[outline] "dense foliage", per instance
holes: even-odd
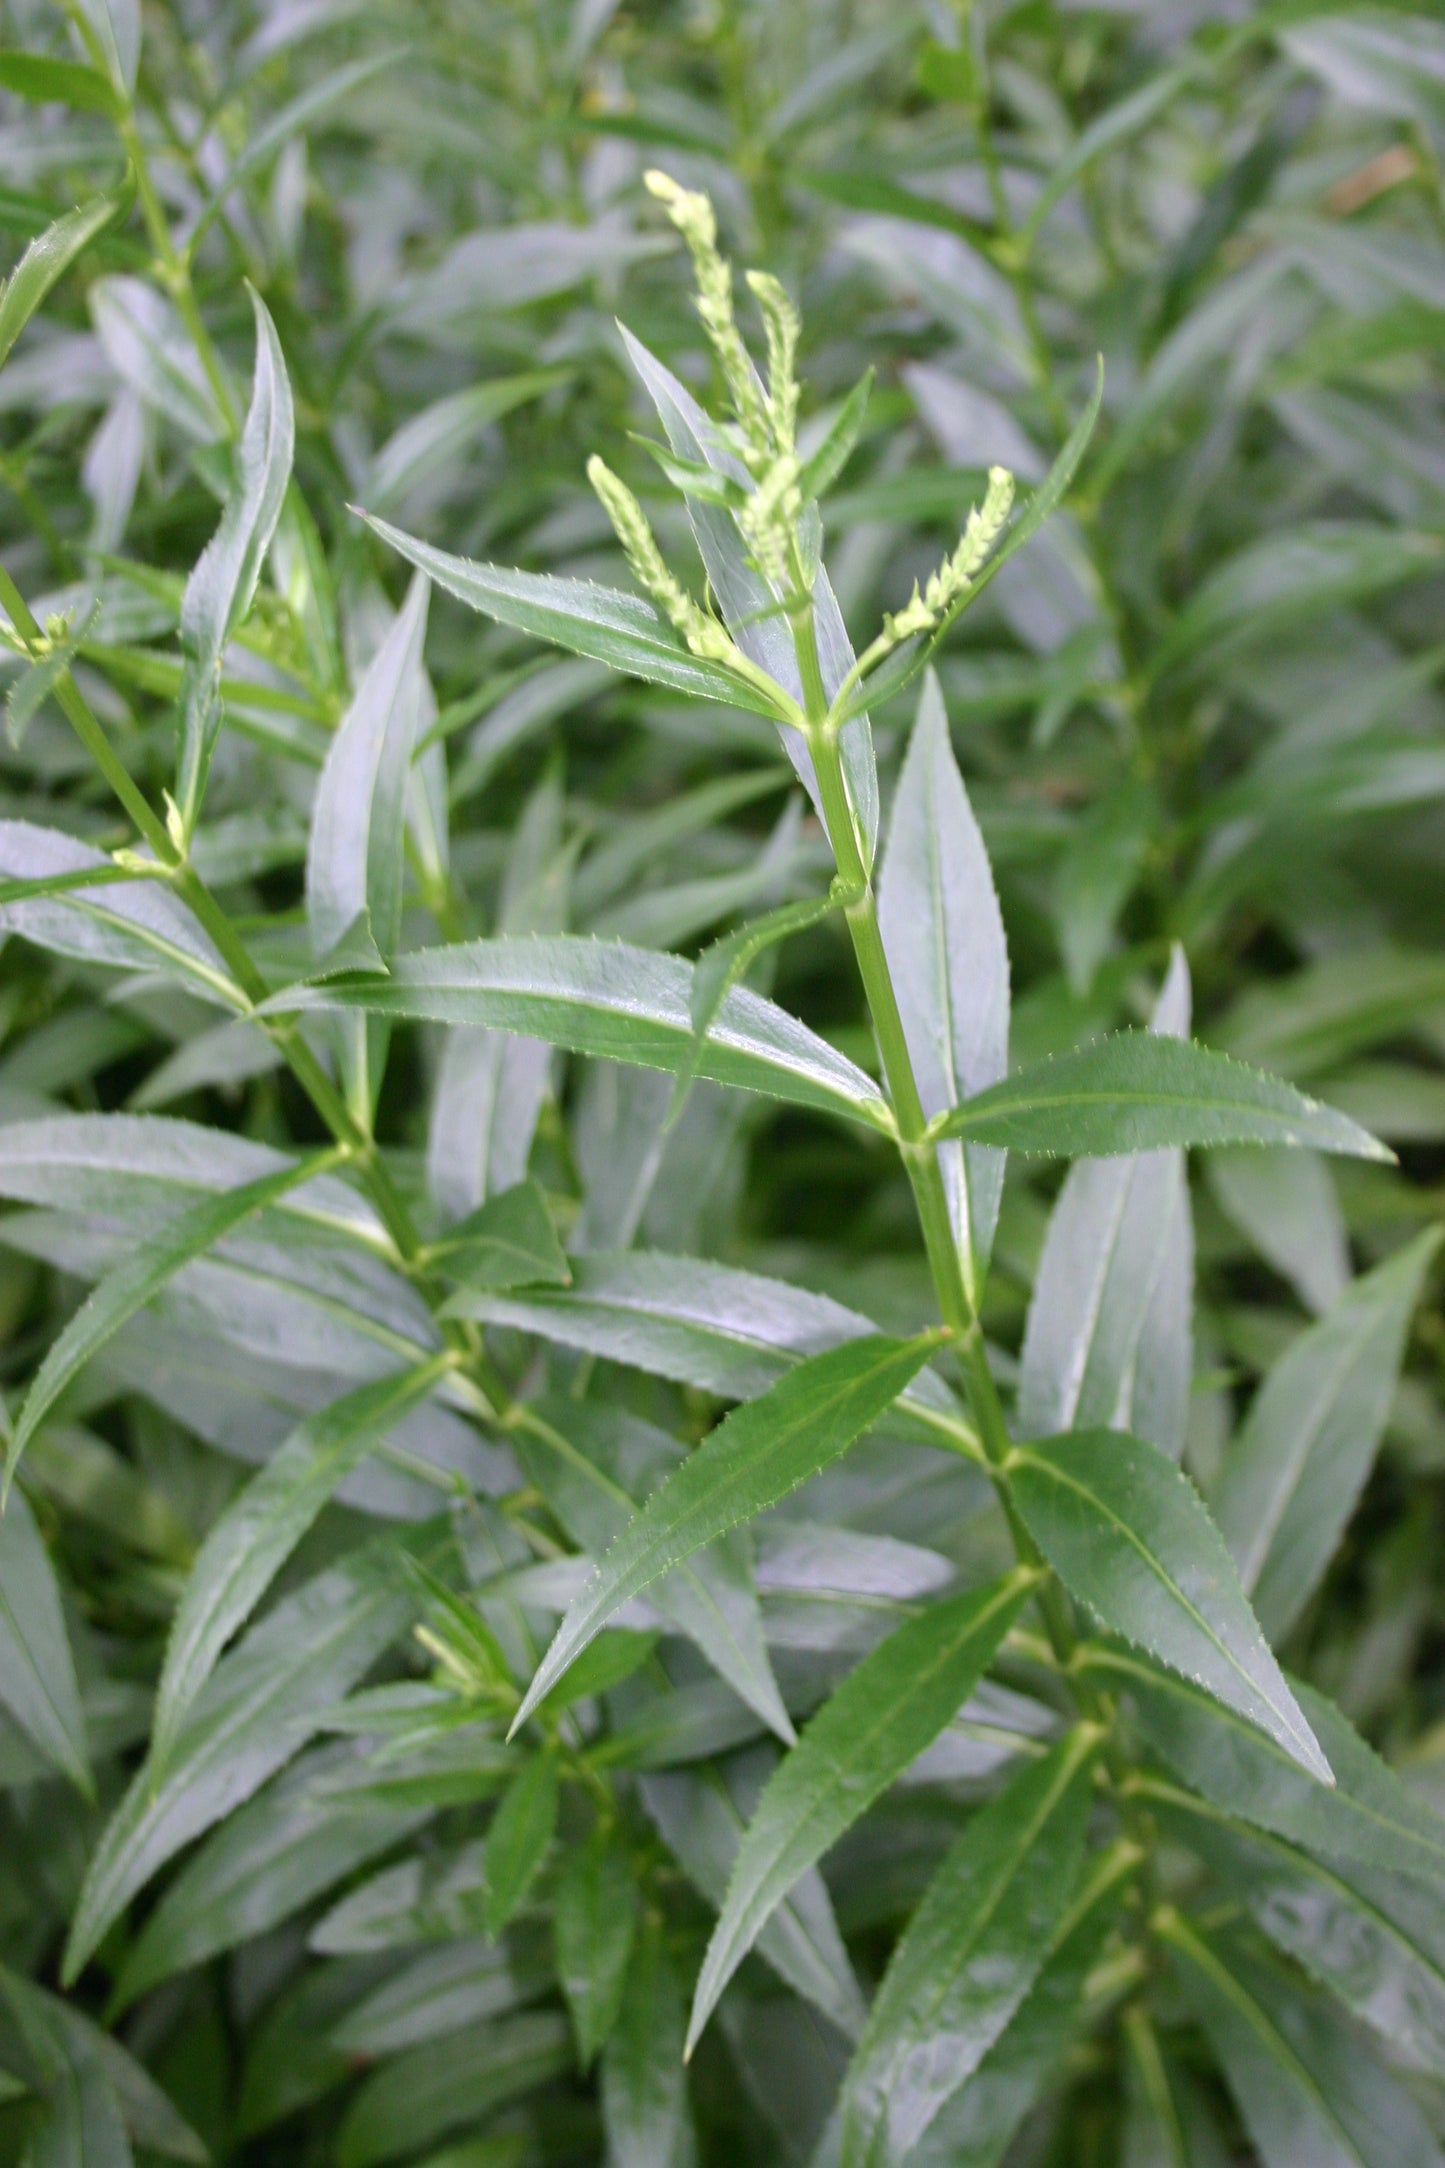
[[[1445,2159],[1445,1420],[1436,1264],[1444,1130],[1445,29],[1436,10],[1125,0],[8,0],[0,60],[0,671],[0,1280],[9,1493],[0,1526],[0,2163],[220,2162],[644,2168],[1440,2168]]]

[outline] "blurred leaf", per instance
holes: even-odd
[[[639,1917],[638,1897],[626,1853],[612,1832],[600,1823],[589,1842],[574,1846],[558,1877],[554,1924],[558,1980],[571,2014],[579,2063],[589,2069],[617,2022]]]
[[[0,289],[0,366],[4,363],[20,333],[60,277],[91,242],[109,225],[131,199],[127,188],[112,195],[98,196],[60,219],[30,242],[11,276]],[[72,80],[69,63],[40,63],[67,69],[66,82]],[[78,67],[73,70],[75,78],[89,77],[92,71]],[[26,62],[29,56],[17,55],[12,57]]]
[[[51,1764],[63,1772],[88,1798],[93,1795],[85,1728],[75,1670],[54,1569],[23,1492],[12,1490],[0,1515],[0,1699]]]
[[[485,1923],[487,1933],[495,1938],[523,1904],[552,1843],[557,1823],[560,1793],[556,1758],[545,1752],[532,1758],[503,1794],[487,1831]]]
[[[568,1285],[572,1270],[559,1243],[540,1187],[528,1179],[496,1193],[463,1219],[454,1223],[428,1253],[447,1279],[469,1289],[502,1291],[533,1285]]]
[[[603,2054],[601,2093],[609,2159],[618,2168],[693,2168],[697,2155],[683,2056],[683,2002],[680,1986],[657,1921],[644,1918],[633,1947],[617,2021]]]

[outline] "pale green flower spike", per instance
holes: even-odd
[[[653,168],[644,177],[647,188],[663,204],[691,253],[696,281],[698,313],[721,368],[745,441],[744,456],[751,471],[769,458],[773,449],[766,402],[736,324],[730,266],[718,250],[716,220],[711,202],[704,193],[687,190],[662,171]]]
[[[791,453],[795,446],[799,391],[796,374],[796,361],[800,330],[799,316],[781,283],[769,273],[753,270],[746,273],[747,284],[758,302],[764,321],[768,347],[769,375],[767,401],[773,444],[779,453]]]
[[[921,595],[916,585],[911,599],[902,610],[884,618],[883,652],[909,637],[932,630],[949,609],[964,596],[988,558],[1006,522],[1013,501],[1015,486],[1013,474],[1001,467],[991,467],[984,501],[970,511],[962,536],[953,554],[930,576]]]
[[[648,521],[636,497],[596,454],[587,464],[587,476],[607,512],[634,577],[682,637],[692,654],[735,666],[741,658],[726,630],[688,594],[667,568]]]
[[[798,486],[800,464],[795,454],[790,451],[778,455],[759,481],[752,495],[737,515],[737,523],[759,572],[776,588],[788,586],[791,542],[803,504]]]

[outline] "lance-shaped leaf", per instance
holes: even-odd
[[[1205,1935],[1170,1909],[1155,1919],[1155,1931],[1167,1946],[1179,1982],[1206,2031],[1265,2168],[1430,2168],[1439,2168],[1441,2155],[1411,2095],[1370,2053],[1360,2038],[1329,2007],[1300,1995],[1281,1971],[1255,1962],[1233,1944]]]
[[[715,1911],[722,1910],[739,1850],[761,1794],[779,1765],[771,1747],[754,1747],[717,1764],[641,1777],[640,1790],[646,1810],[687,1877]],[[867,2012],[820,1871],[810,1867],[797,1879],[761,1929],[754,1950],[795,1993],[813,2004],[850,2040],[858,2038]]]
[[[569,1534],[584,1549],[599,1557],[625,1530],[638,1502],[673,1470],[683,1453],[671,1438],[618,1409],[559,1397],[529,1404],[529,1421],[517,1427],[512,1440],[519,1460]],[[744,1530],[736,1530],[690,1558],[650,1591],[649,1600],[667,1621],[689,1636],[718,1672],[777,1735],[790,1744],[795,1735],[771,1668],[763,1633],[750,1541]]]
[[[841,2168],[898,2168],[948,2099],[979,2065],[1020,2006],[1042,1967],[1078,1876],[1090,1795],[1090,1765],[1099,1743],[1098,1727],[1081,1727],[1016,1777],[969,1822],[943,1859],[893,1953],[843,2085]]]
[[[487,1935],[496,1937],[524,1902],[551,1845],[556,1829],[560,1795],[557,1764],[554,1754],[545,1751],[528,1762],[504,1792],[488,1828],[485,1858],[486,1891],[484,1916]]]
[[[644,1922],[633,1949],[618,2020],[603,2056],[601,2094],[608,2160],[617,2168],[689,2168],[697,2155],[682,2052],[683,2001],[681,1987],[665,1944],[661,1920],[650,1918]]]
[[[274,1201],[318,1172],[317,1161],[290,1164],[257,1180],[203,1199],[139,1244],[98,1285],[48,1349],[20,1412],[7,1450],[5,1473],[6,1488],[28,1441],[55,1403],[94,1355],[181,1270]],[[320,1155],[320,1165],[331,1164],[332,1154]]]
[[[0,1514],[0,1701],[48,1761],[63,1772],[88,1797],[92,1795],[85,1726],[57,1580],[48,1554],[23,1493],[15,1491]]]
[[[1124,1889],[1139,1863],[1138,1849],[1123,1839],[1091,1861],[1079,1890],[1051,1938],[1038,1976],[1019,2010],[973,2074],[949,2097],[910,2156],[910,2168],[997,2168],[1013,2136],[1063,2058],[1074,2035],[1087,2023],[1085,1985],[1114,1923]]]
[[[407,535],[382,520],[368,517],[366,524],[436,584],[476,610],[514,628],[630,675],[700,698],[740,707],[780,722],[797,722],[797,714],[782,692],[773,700],[760,681],[720,662],[694,656],[648,603],[627,593],[586,581],[533,574],[474,562],[446,553]]]
[[[306,908],[314,957],[326,957],[364,912],[381,956],[391,956],[401,929],[407,780],[418,729],[424,710],[422,668],[429,590],[424,577],[415,578],[405,604],[371,660],[334,735],[315,791],[306,868]]]
[[[236,452],[236,475],[217,530],[196,564],[187,583],[181,609],[180,640],[186,663],[181,686],[177,799],[187,834],[198,817],[221,717],[220,669],[227,644],[247,615],[284,500],[292,466],[294,423],[290,385],[275,328],[263,302],[253,293],[256,333],[256,354],[251,401]]]
[[[937,1345],[936,1335],[905,1342],[876,1335],[855,1341],[801,1363],[758,1399],[732,1411],[670,1479],[659,1488],[602,1559],[590,1583],[568,1613],[531,1684],[512,1727],[516,1729],[615,1612],[708,1543],[777,1502],[840,1455],[883,1414]]]
[[[591,2065],[617,2020],[639,1917],[638,1892],[626,1851],[611,1829],[600,1824],[586,1844],[573,1846],[558,1881],[553,1920],[557,1978],[573,2022],[579,2063],[585,2069]]]
[[[1219,1523],[1267,1633],[1276,1641],[1289,1630],[1321,1579],[1369,1473],[1393,1399],[1405,1338],[1426,1272],[1440,1245],[1440,1231],[1432,1228],[1349,1288],[1324,1319],[1299,1335],[1267,1377],[1226,1457],[1214,1504]]]
[[[1153,1447],[1122,1432],[1079,1431],[1014,1450],[1007,1465],[1010,1494],[1031,1535],[1068,1588],[1104,1624],[1242,1713],[1280,1742],[1310,1772],[1328,1784],[1332,1774],[1253,1617],[1222,1538],[1192,1484]]]
[[[966,1102],[940,1125],[940,1133],[1052,1156],[1108,1156],[1160,1148],[1247,1142],[1310,1146],[1322,1151],[1386,1161],[1394,1156],[1347,1117],[1306,1097],[1279,1079],[1194,1042],[1143,1032],[1123,1032],[1029,1067]]]
[[[689,2052],[735,1970],[793,1884],[929,1745],[972,1692],[998,1645],[1037,1583],[1037,1573],[1021,1568],[985,1588],[943,1600],[907,1622],[860,1663],[812,1720],[765,1789],[735,1863],[726,1900],[697,1983],[689,2029]]]
[[[9,279],[0,290],[0,365],[4,362],[24,326],[71,263],[98,236],[131,198],[128,188],[113,194],[101,195],[64,216],[31,241]]]
[[[1403,1876],[1335,1868],[1313,1860],[1283,1839],[1250,1831],[1233,1817],[1158,1779],[1143,1779],[1137,1788],[1164,1828],[1203,1859],[1231,1900],[1242,1898],[1265,1934],[1377,2031],[1395,2053],[1438,2075],[1445,2073],[1445,1900]]]
[[[542,1190],[536,1182],[526,1179],[490,1197],[474,1211],[448,1229],[444,1238],[429,1246],[427,1257],[447,1278],[470,1290],[495,1291],[538,1285],[567,1285],[571,1278],[571,1268],[557,1238]]]
[[[549,1340],[731,1399],[753,1399],[801,1360],[877,1330],[870,1320],[831,1298],[781,1281],[701,1259],[643,1251],[577,1256],[571,1260],[572,1284],[564,1291],[541,1287],[496,1294],[462,1292],[447,1305],[452,1313],[541,1335]],[[956,1444],[971,1436],[957,1403],[935,1370],[921,1370],[901,1396],[892,1421],[916,1433],[930,1430]]]
[[[182,980],[207,1000],[241,1008],[245,1000],[191,912],[165,886],[147,879],[83,889],[52,884],[113,873],[113,860],[62,832],[25,821],[0,821],[0,876],[8,893],[0,906],[0,931],[18,933],[51,952],[134,972],[156,972]]]
[[[943,698],[936,675],[928,673],[893,806],[879,883],[878,908],[880,927],[924,1113],[932,1119],[1003,1078],[1008,1068],[1009,968],[1004,931],[989,861],[952,749]],[[992,1148],[949,1141],[939,1147],[958,1245],[977,1300],[996,1222],[1004,1168],[1003,1154]]]
[[[1180,1153],[1162,1152],[1085,1162],[1071,1169],[1055,1205],[1035,1280],[1022,1351],[1017,1407],[1018,1429],[1032,1436],[1103,1425],[1137,1432],[1177,1462],[1182,1452],[1192,1363],[1190,1336],[1193,1248],[1188,1190]],[[1150,1029],[1178,1036],[1188,1029],[1189,979],[1182,953],[1176,951]]]
[[[554,2086],[569,2066],[570,2046],[566,2021],[559,2012],[537,2011],[512,2014],[485,2026],[444,2034],[387,2061],[370,2074],[352,2100],[335,2141],[335,2168],[363,2168],[401,2157],[415,2158],[418,2149],[454,2130],[472,2124],[537,2087]]]
[[[728,992],[737,985],[760,956],[795,933],[819,923],[837,907],[833,896],[788,903],[716,939],[701,951],[692,968],[688,1005],[694,1040],[688,1055],[678,1066],[667,1126],[676,1120],[693,1079],[710,1028]]]
[[[677,957],[615,943],[560,935],[474,941],[425,950],[398,958],[390,975],[287,990],[272,999],[276,1009],[355,1008],[395,1018],[496,1027],[600,1057],[673,1072],[692,1056],[689,965]],[[700,1077],[853,1118],[890,1134],[892,1118],[877,1087],[861,1070],[781,1008],[744,988],[734,988],[722,1002],[696,1065]]]
[[[358,1797],[371,1771],[355,1741],[316,1747],[229,1817],[187,1858],[125,1954],[112,2008],[124,2008],[161,1981],[266,1932],[421,1827],[430,1816],[427,1806]]]
[[[429,1392],[448,1366],[444,1357],[364,1385],[338,1399],[301,1424],[215,1521],[198,1553],[173,1622],[158,1690],[151,1752],[157,1768],[167,1762],[189,1710],[228,1640],[247,1617],[338,1485],[401,1417]]]
[[[164,1772],[143,1763],[114,1811],[92,1855],[66,1946],[63,1977],[72,1982],[130,1898],[181,1848],[240,1805],[301,1748],[318,1727],[319,1716],[349,1690],[407,1623],[415,1601],[398,1565],[399,1543],[390,1537],[359,1551],[279,1604],[227,1654],[203,1688]]]
[[[64,2112],[58,2119],[65,2141],[57,2143],[55,2123],[31,2145],[26,2158],[40,2168],[69,2168],[75,2163],[105,2168],[130,2161],[125,2137],[152,2154],[205,2167],[211,2155],[139,2061],[74,2004],[0,1965],[0,2006],[14,2023],[5,2025],[8,2068],[55,2106],[57,2093],[69,2095],[70,2106],[79,2111],[76,2122],[67,2125]]]
[[[1291,1840],[1318,1858],[1415,1878],[1445,1892],[1445,1824],[1423,1797],[1377,1757],[1328,1701],[1297,1681],[1294,1692],[1330,1764],[1336,1784],[1327,1787],[1303,1769],[1291,1751],[1191,1682],[1168,1675],[1121,1649],[1089,1649],[1084,1663],[1110,1690],[1127,1696],[1146,1743],[1182,1780],[1212,1804]]]

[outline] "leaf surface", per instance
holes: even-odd
[[[93,1792],[84,1718],[56,1575],[25,1495],[12,1490],[0,1515],[0,1700],[51,1765],[62,1771],[88,1798]]]
[[[514,1731],[617,1610],[708,1543],[777,1502],[841,1454],[880,1417],[920,1367],[936,1342],[932,1335],[905,1342],[878,1335],[850,1343],[800,1364],[760,1397],[732,1411],[668,1481],[659,1488],[605,1554],[587,1588],[568,1613],[530,1685],[513,1725]]]
[[[1011,1495],[1029,1531],[1072,1594],[1101,1621],[1260,1726],[1325,1783],[1332,1781],[1328,1765],[1259,1630],[1220,1535],[1192,1484],[1154,1448],[1123,1432],[1079,1431],[1016,1450],[1007,1465]]]
[[[971,1819],[945,1855],[891,1957],[843,2086],[842,2168],[898,2168],[951,2095],[975,2071],[1030,1991],[1063,1918],[1079,1871],[1090,1793],[1089,1767],[1099,1742],[1093,1730],[1072,1734],[1023,1771]]]
[[[1442,1239],[1432,1228],[1348,1288],[1328,1314],[1296,1339],[1267,1376],[1226,1456],[1214,1504],[1219,1524],[1267,1634],[1276,1642],[1290,1629],[1322,1578],[1369,1473],[1394,1396],[1405,1338],[1427,1272]]]
[[[765,1789],[735,1862],[725,1902],[698,1980],[689,2027],[691,2049],[733,1973],[788,1890],[933,1740],[972,1692],[995,1650],[1035,1586],[1037,1575],[1020,1568],[994,1584],[934,1604],[899,1628],[850,1673],[806,1728]]]
[[[1393,1157],[1386,1149],[1343,1115],[1308,1098],[1280,1080],[1194,1042],[1149,1033],[1123,1032],[1025,1069],[967,1101],[941,1125],[941,1133],[1053,1156],[1108,1156],[1161,1148],[1244,1142],[1305,1145],[1324,1151],[1377,1160]]]

